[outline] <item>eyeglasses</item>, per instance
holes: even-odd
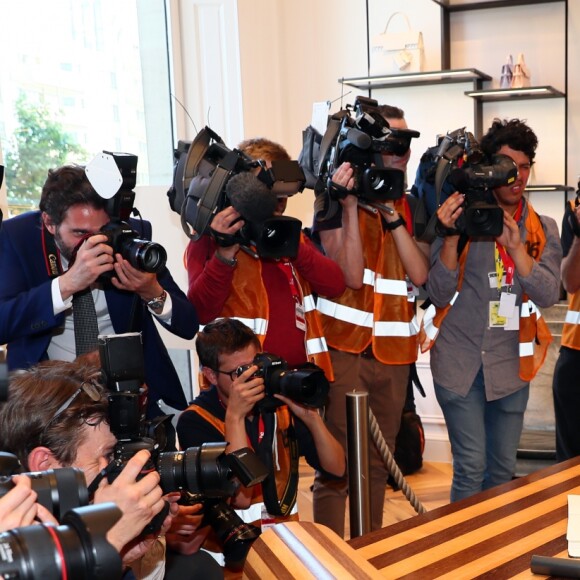
[[[94,402],[100,402],[101,396],[97,388],[94,383],[85,381],[80,386],[69,398],[65,400],[61,406],[56,411],[45,427],[44,431],[63,413],[68,409],[81,392],[83,392]]]
[[[214,372],[221,374],[228,375],[232,381],[232,382],[236,379],[238,375],[237,373],[239,366],[235,369],[230,371],[223,371],[218,369],[214,369]]]

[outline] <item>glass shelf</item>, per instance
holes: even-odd
[[[526,187],[525,191],[529,193],[540,192],[548,192],[561,191],[566,192],[575,190],[574,187],[563,185],[535,185]]]
[[[566,0],[431,0],[442,7],[449,12],[457,12],[471,10],[476,10],[492,8],[502,8],[506,7],[530,5],[534,4],[562,2]]]
[[[526,99],[553,98],[564,98],[565,94],[551,86],[537,86],[533,87],[516,88],[498,89],[486,89],[467,91],[463,94],[482,102],[497,101],[519,100]]]
[[[391,75],[386,75],[362,77],[341,78],[337,81],[346,85],[365,90],[380,88],[413,86],[435,84],[470,82],[491,80],[490,76],[476,69],[459,69],[455,70],[428,71],[413,73],[406,73]]]

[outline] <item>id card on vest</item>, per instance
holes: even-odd
[[[502,328],[505,330],[519,330],[519,311],[517,306],[515,303],[516,296],[503,291],[499,301],[490,301],[489,306],[489,328]]]
[[[295,302],[295,317],[296,327],[305,333],[307,329],[306,325],[305,310],[304,305],[298,302]]]

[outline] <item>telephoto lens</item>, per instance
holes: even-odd
[[[114,503],[105,503],[75,508],[67,513],[58,527],[47,525],[35,525],[19,528],[0,534],[0,576],[7,580],[66,580],[114,580],[122,578],[122,563],[120,553],[106,540],[106,534],[122,515],[121,511]]]
[[[70,510],[77,507],[86,506],[89,502],[89,495],[84,474],[80,469],[68,467],[38,472],[22,473],[21,465],[16,456],[10,453],[0,452],[0,497],[2,497],[13,488],[12,475],[19,474],[25,475],[31,479],[31,488],[38,494],[37,502],[42,505],[53,514],[59,522],[62,516]]]

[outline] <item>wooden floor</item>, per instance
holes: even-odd
[[[452,474],[452,465],[445,463],[425,463],[420,471],[406,477],[407,482],[424,508],[428,511],[449,503],[449,496]],[[394,492],[388,485],[383,512],[383,527],[406,519],[416,515],[415,510],[401,491]],[[312,512],[312,493],[310,489],[313,481],[314,472],[301,457],[300,466],[300,474],[298,500],[300,519],[304,521],[313,521]],[[346,539],[350,538],[348,512],[345,517],[345,531]]]

